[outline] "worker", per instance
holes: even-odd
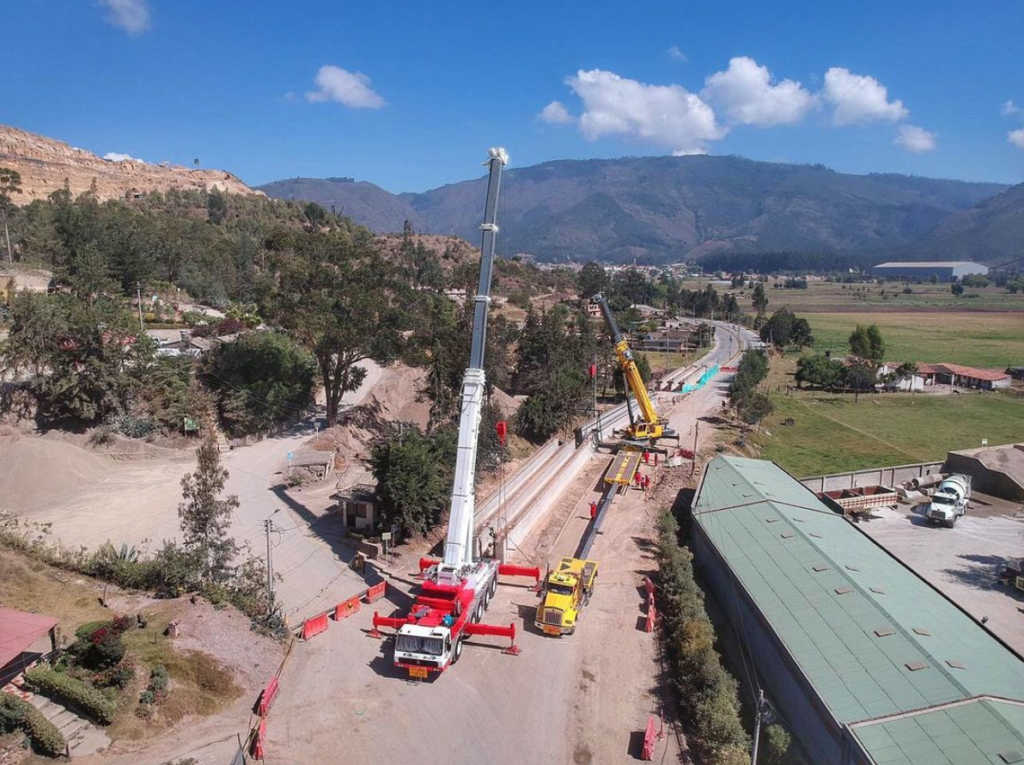
[[[638,490],[641,486],[642,476],[639,470],[636,470],[634,477],[634,482]]]
[[[646,450],[643,453],[643,460],[645,465],[649,464],[649,454]]]
[[[590,505],[590,516],[591,520],[595,520],[597,516],[597,503],[591,500]]]

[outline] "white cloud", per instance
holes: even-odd
[[[574,118],[562,103],[556,100],[550,103],[541,111],[539,116],[543,121],[554,124],[568,124],[573,122]]]
[[[314,103],[330,101],[340,103],[351,108],[365,108],[376,109],[385,106],[385,100],[372,90],[370,78],[359,72],[350,72],[334,65],[325,65],[319,69],[314,81],[319,90],[305,93],[306,100]]]
[[[133,161],[144,162],[144,160],[139,159],[125,153],[113,152],[108,152],[103,157],[103,159],[113,162]]]
[[[898,130],[894,143],[914,153],[921,153],[933,150],[936,146],[935,134],[917,126],[909,125],[901,125]]]
[[[1003,105],[1000,113],[1004,116],[1008,116],[1016,114],[1020,112],[1020,108],[1011,100],[1007,100]]]
[[[1019,148],[1024,149],[1024,128],[1011,131],[1007,134],[1008,141]]]
[[[723,108],[729,119],[739,123],[766,127],[783,124],[791,124],[801,121],[816,105],[816,98],[797,82],[789,79],[773,84],[769,69],[748,57],[735,57],[730,60],[727,71],[719,71],[707,78],[701,96],[716,106]]]
[[[132,35],[147,31],[151,26],[151,20],[147,0],[99,0],[100,4],[107,9],[105,16],[108,23]]]
[[[667,52],[670,57],[676,60],[684,62],[688,62],[688,56],[676,45],[672,45]]]
[[[900,100],[889,101],[886,87],[870,76],[857,75],[842,67],[832,67],[825,73],[825,86],[822,92],[823,98],[834,106],[833,121],[837,126],[876,121],[899,121],[907,117],[909,113]]]
[[[567,78],[566,83],[583,102],[584,111],[579,120],[580,132],[591,142],[606,135],[613,135],[670,149],[677,153],[701,153],[706,151],[706,142],[723,138],[728,130],[717,124],[713,109],[698,96],[677,85],[650,85],[620,76],[612,72],[596,69],[588,71],[579,70],[574,77]]]

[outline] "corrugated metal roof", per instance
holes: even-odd
[[[969,261],[913,261],[911,262],[889,262],[878,264],[873,268],[888,268],[897,267],[901,268],[910,267],[933,268],[938,267],[975,266],[988,269],[987,267],[977,263]]]
[[[834,716],[842,723],[861,723],[988,695],[1024,701],[1024,663],[934,589],[885,552],[855,526],[823,505],[809,490],[772,462],[721,456],[709,463],[694,509],[695,518]],[[1020,718],[1001,723],[1024,747],[1024,727]],[[915,755],[910,758],[877,761],[943,763]],[[956,745],[973,746],[971,736],[961,730]],[[964,669],[951,668],[947,660],[963,663]],[[977,760],[955,759],[956,765]]]

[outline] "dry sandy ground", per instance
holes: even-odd
[[[1006,558],[1024,556],[1024,521],[1005,516],[985,517],[969,514],[960,519],[952,530],[928,524],[907,505],[894,510],[887,508],[874,512],[871,521],[859,524],[859,528],[976,618],[988,617],[987,627],[1020,654],[1024,654],[1024,594],[997,584],[996,579],[998,567]]]

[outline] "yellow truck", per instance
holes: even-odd
[[[598,562],[568,557],[562,558],[558,567],[549,573],[544,586],[544,599],[537,611],[535,623],[545,634],[556,636],[574,633],[582,610],[589,602],[598,573]]]

